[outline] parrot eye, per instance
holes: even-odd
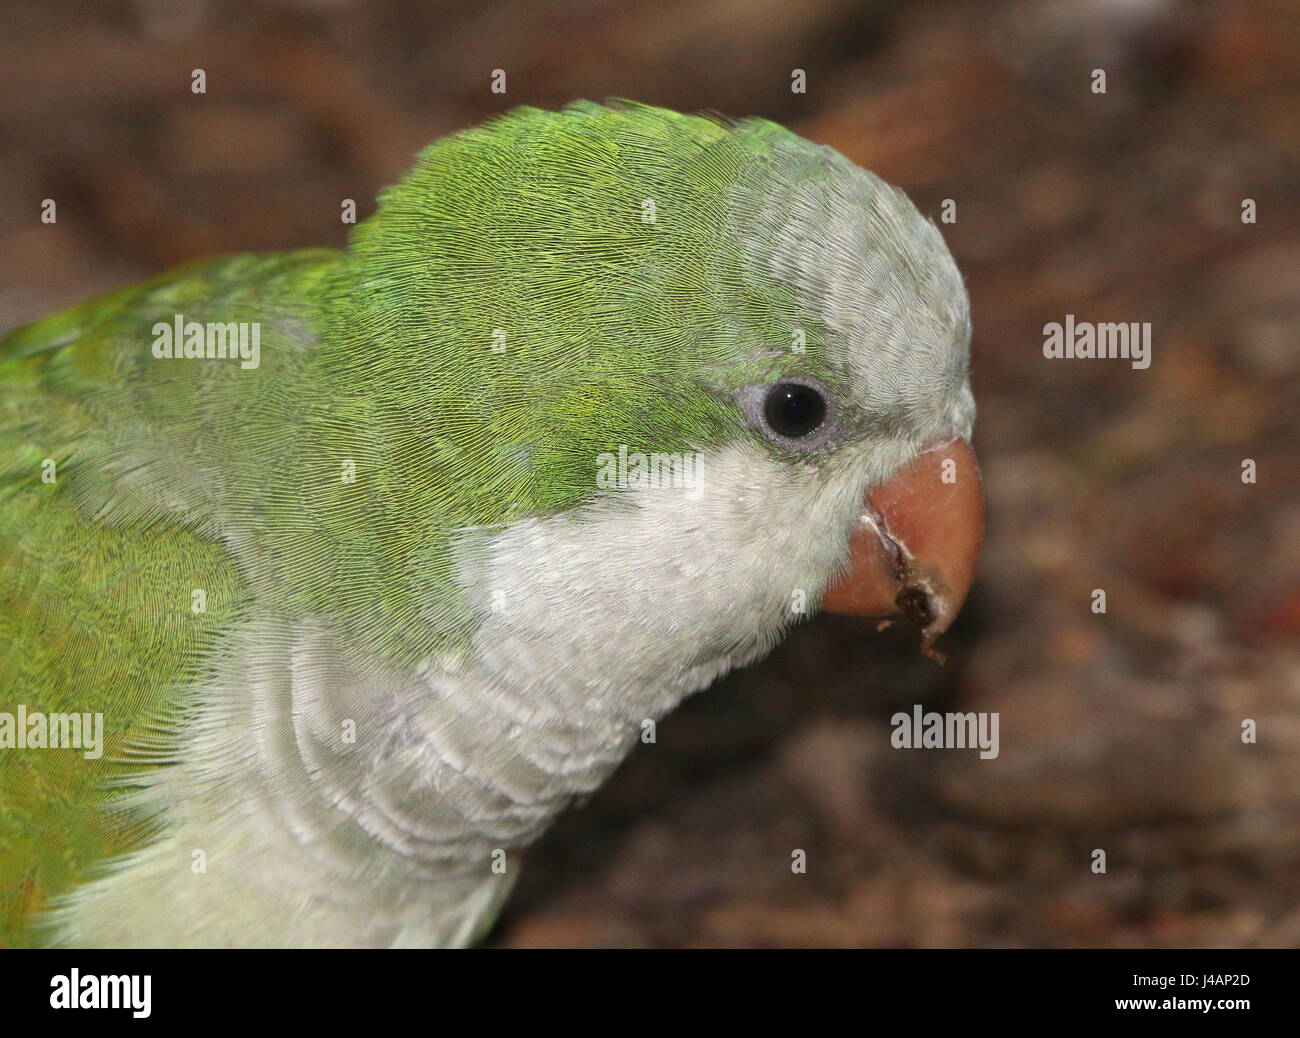
[[[747,385],[739,391],[739,401],[750,426],[762,432],[768,439],[789,450],[804,452],[816,450],[825,446],[835,438],[837,425],[837,407],[831,391],[820,381],[810,376],[786,376],[773,383]]]
[[[822,426],[827,413],[826,399],[817,387],[797,382],[784,381],[776,384],[768,391],[764,405],[764,416],[769,427],[780,436],[795,439],[807,436]]]

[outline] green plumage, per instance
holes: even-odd
[[[790,287],[753,269],[735,228],[746,185],[825,174],[826,154],[771,123],[753,121],[734,126],[640,106],[579,104],[560,114],[525,109],[430,146],[405,181],[381,195],[379,213],[357,228],[347,253],[320,250],[202,262],[12,332],[0,341],[0,709],[103,711],[107,747],[97,762],[74,751],[0,752],[0,944],[24,942],[33,913],[148,835],[148,822],[113,813],[114,783],[142,765],[112,763],[139,742],[151,766],[165,766],[168,727],[224,646],[223,634],[246,616],[327,617],[354,650],[405,666],[466,643],[477,621],[455,584],[448,547],[452,531],[566,510],[594,494],[595,457],[620,446],[680,452],[742,435],[736,387],[796,372],[834,381],[821,349],[826,331],[817,315],[799,311]],[[180,315],[201,322],[260,322],[262,363],[251,371],[230,360],[158,359],[150,351],[151,327]],[[206,589],[207,612],[191,611],[193,589]],[[58,466],[55,483],[40,480],[46,458]]]
[[[190,267],[18,330],[3,339],[0,368],[0,701],[5,711],[103,713],[103,755],[91,761],[79,750],[2,750],[0,758],[0,946],[22,943],[29,919],[49,898],[90,877],[95,864],[128,851],[148,830],[143,821],[111,809],[124,768],[114,760],[151,745],[179,705],[178,692],[202,676],[223,632],[236,620],[245,591],[233,561],[179,484],[169,491],[167,484],[189,465],[219,461],[195,433],[223,420],[208,391],[227,374],[220,362],[158,361],[149,353],[147,332],[154,318],[180,309],[220,315],[243,309],[267,287],[304,268],[303,261],[240,258]],[[192,611],[194,589],[205,593],[205,612]],[[53,463],[53,482],[41,480],[48,461]]]

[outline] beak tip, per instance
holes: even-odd
[[[862,517],[851,538],[848,571],[828,587],[822,605],[829,611],[861,616],[904,615],[923,630],[923,652],[942,661],[932,645],[956,618],[972,583],[983,530],[983,499],[980,473],[972,447],[964,440],[953,440],[922,451],[918,458],[868,494]]]

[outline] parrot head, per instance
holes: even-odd
[[[434,144],[357,230],[328,304],[330,336],[348,367],[329,379],[387,430],[384,457],[413,514],[438,515],[441,526],[410,551],[443,535],[452,546],[447,562],[482,644],[568,645],[574,654],[614,642],[637,658],[626,677],[645,679],[664,666],[700,684],[771,647],[786,627],[819,607],[870,617],[903,612],[925,628],[927,644],[953,620],[970,584],[981,533],[981,481],[969,441],[975,408],[968,381],[969,309],[962,279],[936,227],[897,190],[835,152],[761,119],[731,123],[634,104],[579,102],[558,113],[522,109]]]

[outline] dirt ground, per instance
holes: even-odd
[[[951,198],[957,221],[941,225],[969,284],[974,316],[973,366],[990,528],[974,596],[946,640],[946,666],[919,655],[917,633],[823,616],[802,627],[769,658],[686,702],[607,785],[535,846],[492,943],[503,946],[1300,946],[1300,15],[1294,2],[1123,0],[952,2],[677,0],[656,4],[396,3],[5,0],[0,30],[0,328],[188,259],[217,252],[343,243],[338,200],[355,197],[362,213],[426,141],[511,106],[612,96],[777,119],[899,184],[936,220]],[[892,749],[889,716],[919,703],[932,710],[998,711],[1001,755]],[[1079,320],[1152,323],[1152,365],[1043,357],[1044,325],[1070,313]],[[44,197],[61,200],[56,226],[36,218]],[[190,71],[205,68],[209,93],[191,94]],[[508,73],[504,97],[488,90],[496,68]],[[791,92],[792,69],[806,71],[807,93]],[[1093,92],[1093,69],[1106,71],[1106,93]],[[1243,223],[1243,200],[1255,200],[1256,223]],[[807,872],[792,872],[793,851],[806,852]],[[1106,613],[1093,612],[1094,589],[1106,591]]]

